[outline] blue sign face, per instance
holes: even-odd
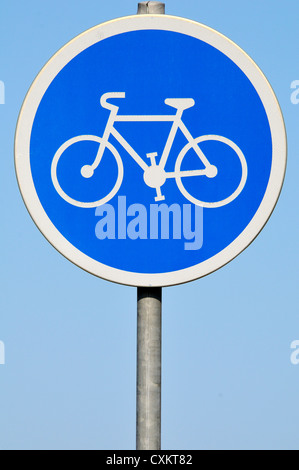
[[[219,34],[201,25],[176,18],[162,17],[155,21],[148,16],[121,19],[96,28],[76,39],[48,63],[48,84],[34,85],[40,98],[34,107],[25,102],[31,122],[27,142],[27,162],[18,164],[18,148],[16,154],[19,182],[22,191],[22,172],[30,173],[31,196],[22,193],[29,210],[33,196],[40,215],[33,214],[35,220],[47,237],[63,254],[80,266],[101,277],[131,285],[169,285],[187,281],[209,273],[232,259],[252,241],[270,216],[281,189],[285,166],[285,136],[282,118],[272,90],[261,73],[249,58],[232,43]],[[102,40],[95,32],[102,29]]]

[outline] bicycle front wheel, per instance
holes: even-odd
[[[175,167],[175,174],[176,182],[180,191],[188,200],[196,205],[207,208],[218,208],[226,205],[232,202],[240,195],[244,188],[247,180],[248,172],[248,166],[244,155],[240,148],[232,141],[224,137],[216,135],[206,135],[197,138],[192,142],[187,144],[182,150],[177,159]],[[194,169],[187,168],[191,161]],[[199,151],[197,154],[195,145],[199,147]],[[201,160],[200,153],[205,157]]]
[[[84,208],[94,208],[103,205],[113,198],[119,190],[123,180],[124,171],[122,161],[120,156],[116,149],[108,142],[105,143],[105,152],[106,166],[103,159],[93,171],[91,160],[87,166],[86,163],[87,154],[91,151],[91,146],[93,146],[93,153],[96,155],[103,139],[99,137],[90,135],[82,135],[71,139],[64,143],[57,151],[53,159],[51,169],[51,176],[53,184],[57,192],[65,201],[74,206]],[[105,193],[99,198],[93,198],[93,200],[88,200],[90,186],[94,186],[93,191],[101,189]],[[108,183],[106,182],[108,174],[107,169],[107,162],[111,165],[115,167],[114,174]],[[79,191],[78,186],[80,189],[81,198],[76,199],[73,194],[73,188]],[[77,167],[74,171],[70,166],[74,166],[77,161]],[[102,185],[95,179],[101,177]],[[64,166],[64,174],[59,168]],[[74,180],[70,182],[68,181],[73,176]],[[90,174],[88,174],[88,169],[91,169]]]

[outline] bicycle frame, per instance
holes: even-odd
[[[183,111],[195,105],[193,98],[167,98],[164,103],[176,109],[175,115],[118,115],[119,107],[107,102],[111,98],[125,98],[125,93],[106,93],[101,98],[101,106],[111,111],[102,137],[87,135],[83,135],[75,137],[62,144],[55,154],[51,165],[51,175],[54,186],[59,195],[69,203],[79,207],[96,207],[110,200],[118,191],[122,183],[124,172],[122,159],[119,153],[109,140],[111,134],[134,160],[143,171],[143,180],[147,186],[156,190],[155,201],[161,201],[165,199],[161,190],[167,179],[174,178],[181,193],[190,201],[196,205],[211,208],[221,207],[233,201],[241,192],[246,184],[248,171],[246,159],[241,149],[232,141],[220,135],[204,135],[194,139],[182,120]],[[91,178],[101,161],[106,147],[113,154],[118,166],[118,173],[115,185],[108,195],[96,201],[90,202],[81,202],[69,196],[60,185],[57,175],[57,166],[61,156],[71,145],[84,141],[90,141],[98,143],[99,147],[96,157],[91,165],[84,165],[81,169],[81,175],[85,178]],[[218,173],[218,168],[210,163],[200,148],[200,144],[207,141],[212,142],[220,142],[233,150],[238,158],[242,169],[242,173],[239,185],[229,196],[219,201],[207,202],[188,192],[184,185],[182,179],[188,177],[205,176],[210,179],[215,178]],[[162,153],[159,163],[156,162],[157,153],[146,154],[151,164],[145,162],[118,131],[114,127],[114,122],[167,122],[172,123],[165,147]],[[174,171],[165,171],[166,165],[179,128],[188,142],[179,153],[174,164]],[[204,167],[197,170],[181,170],[182,161],[192,147]]]
[[[102,142],[95,160],[91,166],[94,171],[100,163],[110,136],[112,134],[120,144],[141,168],[145,172],[151,167],[156,166],[164,173],[165,179],[179,177],[204,175],[208,176],[211,165],[196,143],[194,139],[182,120],[182,116],[184,109],[177,109],[176,115],[118,115],[119,107],[106,102],[107,98],[124,98],[126,93],[108,93],[102,96],[101,101],[102,107],[110,110],[110,115],[102,138]],[[151,161],[150,166],[144,161],[124,138],[114,127],[114,122],[173,122],[172,126],[163,152],[158,166],[155,161],[156,154],[147,154]],[[179,129],[180,129],[186,138],[190,145],[198,155],[205,168],[201,170],[181,171],[179,175],[175,172],[164,172],[174,140]]]

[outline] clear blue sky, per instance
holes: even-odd
[[[73,0],[29,1],[2,0],[0,8],[0,80],[5,83],[5,105],[0,105],[1,208],[0,339],[5,345],[6,365],[0,365],[0,449],[135,449],[136,317],[136,289],[112,284],[94,277],[74,266],[51,247],[34,225],[23,204],[16,182],[13,159],[14,132],[19,111],[26,92],[39,70],[58,49],[78,34],[98,23],[117,17],[136,13],[137,2],[132,0]],[[166,0],[167,13],[199,21],[223,33],[237,43],[255,60],[272,84],[282,108],[287,128],[289,151],[288,169],[283,192],[273,215],[262,233],[248,249],[226,267],[202,280],[163,290],[163,378],[162,401],[162,448],[168,449],[299,449],[299,367],[290,363],[290,343],[299,338],[298,286],[299,106],[291,103],[291,81],[299,80],[298,33],[299,1],[279,2],[275,0],[228,1]]]

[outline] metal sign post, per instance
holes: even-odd
[[[161,326],[162,288],[138,288],[137,325],[137,397],[136,446],[137,450],[161,450]]]
[[[149,1],[145,2],[140,2],[138,5],[138,14],[165,14],[165,4],[161,2],[155,1]]]
[[[162,309],[162,287],[152,288],[138,287],[137,294],[137,408],[136,431],[136,446],[137,450],[161,450],[161,349],[162,327],[161,317]],[[160,2],[142,2],[138,4],[138,14],[165,14],[165,4]]]

